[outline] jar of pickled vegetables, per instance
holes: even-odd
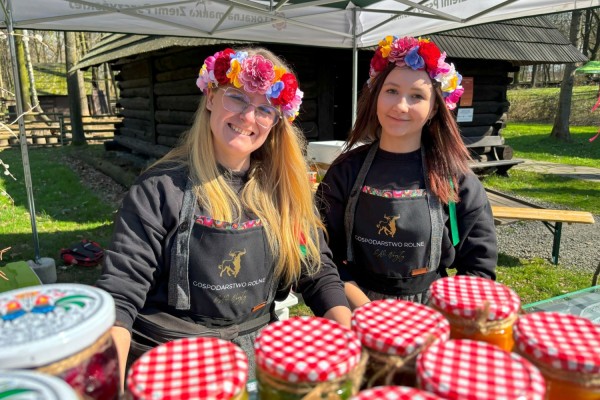
[[[440,313],[425,305],[399,300],[377,300],[366,304],[354,311],[352,318],[352,329],[356,334],[369,357],[364,378],[364,387],[368,388],[383,385],[416,386],[416,375],[415,364],[417,355],[427,346],[438,340],[449,340],[450,328],[448,321]]]
[[[380,400],[384,399],[387,400],[444,400],[436,395],[411,387],[395,386],[381,386],[379,387],[373,388],[361,391],[355,396],[350,399],[353,400]]]
[[[248,394],[246,390],[246,383],[248,376],[248,358],[242,349],[232,343],[218,338],[197,337],[180,339],[162,344],[150,350],[135,361],[129,370],[126,385],[128,398],[136,400],[165,400],[194,399],[201,400],[205,399],[218,400],[248,400]]]
[[[0,372],[0,399],[9,400],[25,400],[29,399],[40,400],[78,400],[79,398],[72,388],[68,384],[62,380],[53,376],[27,370],[6,370]]]
[[[69,384],[82,399],[118,399],[120,382],[117,352],[109,331],[115,320],[115,308],[113,299],[108,293],[90,286],[75,284],[50,284],[19,289],[0,294],[0,367],[8,369],[32,369],[61,378]]]
[[[417,360],[417,379],[419,388],[432,393],[447,400],[481,400],[485,399],[496,400],[545,400],[545,384],[544,379],[539,370],[531,363],[519,355],[502,350],[495,346],[484,342],[462,339],[457,339],[433,344],[421,353]]]
[[[325,398],[346,400],[358,392],[364,369],[366,358],[362,356],[360,342],[352,331],[330,320],[316,317],[296,317],[268,325],[258,336],[255,343],[258,389],[258,398],[262,400],[288,400]]]
[[[600,327],[587,319],[572,315],[553,312],[538,312],[522,316],[515,326],[514,334],[515,340],[515,352],[522,355],[536,365],[545,377],[549,400],[583,400],[600,399]]]
[[[519,296],[512,290],[506,286],[491,280],[472,276],[456,276],[443,278],[434,282],[431,286],[430,306],[444,315],[450,323],[451,330],[450,339],[467,339],[483,341],[497,346],[506,351],[512,351],[514,344],[512,330],[513,324],[517,320],[521,304]]]

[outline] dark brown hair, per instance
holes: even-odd
[[[421,142],[425,155],[431,189],[441,202],[446,204],[451,200],[458,201],[458,177],[463,175],[470,171],[468,164],[470,157],[469,153],[463,142],[457,123],[452,113],[447,109],[438,81],[432,80],[434,88],[434,98],[436,110],[428,124],[423,127]],[[384,82],[388,75],[396,66],[391,63],[387,68],[374,78],[371,87],[364,85],[357,105],[357,118],[349,137],[345,148],[349,149],[359,142],[369,143],[379,139],[381,135],[381,128],[377,115],[377,101]],[[454,183],[454,191],[450,186],[450,177]]]

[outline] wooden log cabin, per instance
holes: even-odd
[[[116,75],[120,92],[117,104],[124,119],[115,134],[115,143],[121,148],[153,159],[161,156],[174,146],[182,133],[190,127],[201,95],[194,82],[204,58],[225,47],[242,47],[250,43],[193,38],[159,37],[115,34],[107,37],[87,54],[76,68],[85,68],[109,61]],[[428,36],[448,55],[471,88],[456,111],[464,140],[474,156],[473,169],[484,172],[496,171],[503,174],[520,160],[512,160],[512,149],[503,142],[502,131],[506,124],[509,103],[507,99],[507,88],[511,82],[510,73],[518,71],[520,66],[544,63],[569,63],[585,61],[585,57],[542,16],[469,27]],[[351,126],[351,63],[352,55],[350,50],[279,44],[259,43],[282,57],[293,66],[305,95],[298,123],[309,141],[342,140],[346,138]],[[358,65],[359,88],[366,80],[372,51],[360,50]]]

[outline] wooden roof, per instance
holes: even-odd
[[[544,17],[532,17],[474,26],[428,35],[436,44],[452,58],[471,58],[509,61],[516,65],[527,65],[543,63],[574,63],[587,61],[586,57]]]
[[[516,65],[526,65],[542,63],[571,63],[588,61],[586,57],[580,52],[544,17],[533,17],[479,25],[428,35],[451,58],[502,60],[509,61]],[[223,43],[236,44],[249,42],[201,38],[169,37],[123,34],[110,34],[84,56],[74,68],[79,69],[147,52],[179,46],[187,47],[211,45]]]

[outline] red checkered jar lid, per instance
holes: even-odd
[[[442,312],[467,319],[475,319],[488,305],[487,321],[496,321],[505,319],[517,313],[521,304],[519,296],[512,290],[506,286],[491,280],[472,276],[456,276],[439,279],[431,285],[431,304]]]
[[[359,362],[361,357],[361,348],[360,341],[352,331],[330,320],[316,317],[297,317],[275,322],[264,329],[255,341],[256,359],[257,367],[262,371],[282,380],[293,383],[302,382],[323,382],[333,380],[350,373]]]
[[[395,386],[382,386],[362,391],[349,400],[442,400],[441,398],[435,395],[415,388]]]
[[[521,316],[513,330],[516,346],[520,353],[539,363],[558,370],[596,374],[600,373],[600,326],[596,325],[587,319],[573,315],[553,312],[538,312]]]
[[[422,352],[417,359],[417,378],[421,388],[449,400],[479,400],[483,399],[506,400],[522,399],[527,400],[543,400],[545,395],[545,381],[538,369],[522,357],[516,354],[504,351],[495,346],[484,342],[468,340],[448,340],[450,341],[436,343]]]
[[[413,354],[421,349],[425,344],[438,340],[449,340],[450,326],[446,318],[440,313],[429,307],[417,303],[399,300],[377,300],[360,307],[353,313],[352,322],[352,327],[364,347],[383,353],[403,357]]]
[[[244,391],[248,375],[248,362],[246,354],[238,347],[232,343],[216,338],[186,338],[163,344],[147,352],[134,363],[128,372],[127,387],[134,399],[139,400],[153,399],[170,400],[188,400],[197,399],[230,400]]]

